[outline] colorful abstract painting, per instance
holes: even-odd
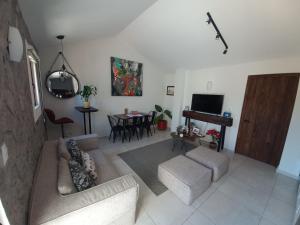
[[[136,62],[118,58],[114,57],[111,57],[111,70],[112,96],[142,96],[142,84],[143,64],[141,63]]]

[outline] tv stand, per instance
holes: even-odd
[[[183,112],[182,116],[186,118],[185,125],[187,125],[189,128],[189,133],[191,127],[190,120],[192,119],[210,123],[221,125],[221,132],[220,130],[221,137],[218,142],[218,148],[217,150],[219,151],[224,148],[224,144],[226,129],[226,127],[231,127],[233,123],[233,119],[230,117],[226,117],[217,115],[213,115],[199,112],[193,111],[183,111]]]

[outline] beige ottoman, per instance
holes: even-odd
[[[191,159],[203,165],[208,168],[212,169],[213,173],[213,181],[215,182],[221,178],[228,170],[230,161],[228,157],[225,155],[221,153],[217,152],[214,151],[201,146],[200,146],[195,149],[186,153],[186,156]]]
[[[186,204],[189,205],[209,187],[211,183],[211,178],[212,174],[211,170],[191,160],[184,156],[180,155],[165,162],[159,165],[158,170],[158,177],[161,182],[180,199]]]

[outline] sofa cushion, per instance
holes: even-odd
[[[72,139],[71,139],[66,142],[67,148],[72,158],[72,159],[76,161],[82,165],[82,159],[81,152],[78,146],[77,145],[76,141]]]
[[[58,156],[59,158],[62,157],[66,159],[68,162],[71,158],[71,156],[66,146],[65,140],[63,138],[59,138],[57,148],[58,152]]]
[[[90,174],[90,175],[95,181],[98,177],[98,174],[97,173],[94,159],[87,153],[85,152],[80,153],[82,154],[83,166],[85,167],[85,171]]]
[[[58,172],[58,190],[60,194],[65,195],[77,192],[75,187],[73,183],[69,167],[68,161],[63,157],[62,156],[59,160],[59,162],[58,167],[59,165]]]
[[[94,186],[95,186],[95,182],[93,178],[86,172],[84,166],[83,166],[78,162],[74,160],[70,160],[69,162],[69,166],[73,182],[75,186],[78,191],[83,191]]]
[[[96,184],[100,184],[116,178],[120,176],[112,163],[103,153],[101,150],[92,150],[94,151],[89,151],[89,153],[93,158],[95,160],[96,168],[98,174],[101,174],[96,181]]]

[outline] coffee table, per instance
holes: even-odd
[[[181,149],[183,149],[186,143],[189,143],[195,145],[199,145],[199,138],[197,135],[191,134],[193,135],[183,134],[183,135],[181,138],[180,135],[175,132],[171,132],[171,134],[170,134],[173,139],[173,146],[172,150],[173,152],[175,148],[178,143],[182,144],[181,145]]]
[[[173,145],[172,150],[173,152],[175,148],[178,143],[182,144],[181,145],[181,149],[183,149],[186,143],[188,143],[192,144],[196,146],[203,145],[201,146],[209,147],[209,143],[211,142],[211,137],[207,135],[205,136],[199,136],[195,134],[187,135],[189,134],[184,134],[183,137],[179,137],[181,136],[175,132],[171,132],[171,134],[170,134],[173,139]]]

